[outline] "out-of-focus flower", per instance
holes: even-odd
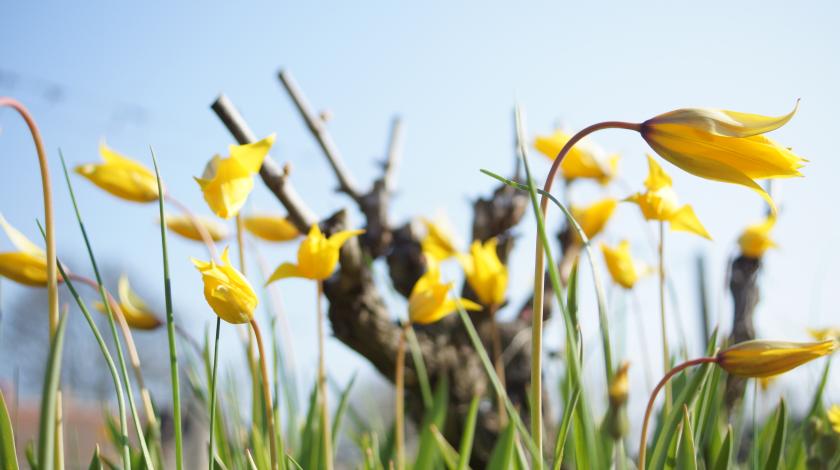
[[[757,340],[746,341],[732,346],[718,353],[717,358],[717,364],[729,373],[736,376],[757,378],[773,376],[783,373],[819,357],[830,354],[838,348],[838,342],[832,339],[814,343],[803,343]]]
[[[146,304],[131,288],[127,276],[122,275],[118,282],[118,298],[119,306],[128,325],[132,328],[142,330],[153,330],[163,324],[156,315],[150,310]],[[96,309],[104,313],[108,312],[102,302],[96,302],[94,305]]]
[[[637,204],[646,220],[668,221],[672,230],[691,232],[708,239],[712,239],[697,217],[692,207],[687,204],[680,206],[676,194],[673,189],[671,179],[652,157],[648,154],[649,174],[644,183],[647,190],[645,193],[636,193],[625,200]]]
[[[227,219],[234,217],[245,203],[254,185],[253,177],[259,170],[275,139],[273,134],[264,139],[250,144],[230,146],[230,156],[226,158],[216,155],[208,163],[201,178],[195,178],[201,188],[206,202],[216,215],[222,218]]]
[[[618,201],[612,198],[606,198],[585,207],[573,205],[570,207],[570,211],[575,220],[578,222],[586,236],[590,240],[602,231],[617,206]]]
[[[840,341],[840,328],[830,327],[825,327],[827,328],[815,329],[807,328],[807,331],[812,338],[817,341],[823,341],[832,339]]]
[[[723,110],[694,108],[681,109],[662,114],[642,123],[639,132],[656,153],[680,168],[699,177],[746,186],[758,192],[775,208],[768,194],[755,180],[759,179],[801,176],[799,170],[806,161],[787,148],[762,135],[786,124],[794,115],[798,107],[798,102],[793,111],[784,116],[772,117]]]
[[[155,174],[143,165],[111,149],[103,141],[100,145],[99,151],[104,163],[90,163],[77,166],[74,171],[88,179],[95,185],[113,195],[125,200],[144,203],[158,200],[158,188]]]
[[[766,250],[777,247],[776,243],[770,238],[770,232],[775,223],[775,217],[771,216],[762,222],[748,226],[741,235],[738,240],[741,252],[745,256],[753,258],[761,258]]]
[[[450,232],[440,224],[427,219],[421,219],[426,229],[426,235],[421,242],[421,250],[437,261],[443,261],[456,255],[458,251],[453,240]]]
[[[465,273],[468,283],[482,304],[489,307],[498,307],[504,302],[508,280],[508,274],[506,266],[499,259],[497,253],[498,241],[495,237],[483,243],[477,240],[472,243],[469,254],[458,254],[457,258]]]
[[[840,406],[833,404],[827,411],[828,419],[831,425],[834,432],[840,434]]]
[[[298,277],[315,280],[323,280],[329,277],[335,269],[339,259],[339,250],[346,241],[352,237],[362,234],[365,230],[350,230],[340,231],[327,238],[321,231],[317,224],[313,224],[307,236],[300,244],[297,255],[297,264],[286,262],[281,264],[270,277],[266,284],[269,284],[277,280],[292,277]]]
[[[630,249],[630,245],[627,240],[623,240],[614,248],[603,243],[600,245],[609,272],[614,282],[627,289],[632,289],[635,284],[646,271],[645,267],[640,263],[633,259]]]
[[[200,242],[204,241],[192,218],[187,216],[177,215],[166,215],[166,224],[167,228],[183,237]],[[222,241],[229,237],[228,227],[209,217],[199,216],[194,216],[195,222],[201,225],[214,242]]]
[[[253,319],[254,311],[258,303],[256,294],[247,279],[231,265],[229,258],[229,249],[225,248],[221,257],[222,264],[217,264],[214,260],[203,262],[193,258],[192,261],[196,268],[201,272],[204,285],[204,294],[206,300],[216,314],[225,321],[235,324],[248,323]]]
[[[47,287],[47,262],[46,253],[20,232],[9,224],[1,214],[0,216],[0,225],[16,249],[16,251],[8,252],[0,252],[0,275],[22,284],[35,287]]]
[[[613,381],[609,387],[608,393],[610,402],[612,406],[621,406],[626,403],[629,395],[629,377],[628,373],[630,364],[625,360],[620,366],[613,377]]]
[[[416,282],[409,297],[409,315],[411,323],[424,324],[430,324],[438,321],[447,315],[457,310],[456,301],[448,294],[453,286],[453,282],[442,283],[440,279],[440,272],[435,262],[431,260],[429,270]],[[462,298],[458,299],[465,310],[481,311],[482,307],[474,302]]]
[[[243,224],[247,230],[257,237],[267,241],[278,242],[290,241],[296,239],[300,234],[296,227],[285,217],[270,215],[252,215],[243,218]]]
[[[619,158],[617,154],[604,159],[601,155],[601,151],[586,138],[574,145],[566,155],[560,165],[563,176],[568,182],[577,179],[592,179],[605,186],[617,175]],[[537,136],[534,143],[536,149],[551,159],[555,159],[563,147],[570,140],[571,135],[561,130],[557,130],[550,136]]]

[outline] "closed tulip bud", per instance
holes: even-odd
[[[352,237],[362,234],[365,230],[347,230],[338,232],[328,237],[323,234],[317,224],[313,224],[308,235],[300,244],[297,255],[297,264],[287,262],[280,265],[269,278],[266,284],[270,284],[276,280],[293,277],[297,277],[315,280],[323,280],[328,278],[336,268],[339,258],[339,251],[343,244]]]
[[[168,229],[185,238],[196,241],[203,242],[204,240],[195,224],[199,223],[210,237],[212,241],[216,242],[224,240],[229,237],[229,232],[226,226],[208,217],[198,216],[191,217],[176,215],[166,215],[166,225]]]
[[[162,325],[160,319],[150,310],[146,304],[131,288],[127,276],[122,275],[118,282],[118,300],[120,309],[128,326],[135,329],[144,330],[152,330]],[[94,305],[96,309],[102,312],[107,312],[104,305],[100,302],[96,302]]]
[[[440,279],[440,272],[435,262],[431,261],[429,269],[415,284],[409,297],[409,315],[411,323],[424,324],[434,323],[457,310],[456,302],[449,294],[454,283],[442,283]],[[467,299],[460,299],[463,308],[469,310],[480,311],[483,307]]]
[[[216,314],[222,319],[233,324],[249,323],[253,318],[255,309],[258,303],[256,294],[246,278],[231,265],[229,258],[229,249],[225,248],[221,257],[222,264],[217,264],[214,260],[203,262],[196,259],[191,260],[202,275],[205,299]]]
[[[813,343],[803,343],[757,340],[742,342],[728,348],[718,353],[717,358],[718,365],[732,375],[744,377],[757,378],[773,376],[783,373],[815,359],[833,353],[839,345],[834,339]]]
[[[156,201],[158,197],[158,188],[155,174],[143,165],[109,148],[103,141],[99,150],[104,163],[92,163],[80,165],[75,168],[75,172],[83,176],[100,188],[115,196],[125,200],[144,203]]]
[[[243,222],[246,229],[255,236],[267,241],[278,242],[290,241],[296,239],[301,234],[288,218],[270,215],[252,215],[243,218]]]
[[[499,259],[497,253],[498,240],[493,238],[483,243],[474,240],[469,254],[458,254],[458,259],[465,273],[467,281],[481,303],[488,307],[497,307],[503,304],[505,297],[508,280],[508,274],[506,266]]]
[[[601,150],[586,138],[575,145],[567,154],[560,165],[564,179],[568,181],[573,181],[577,179],[592,179],[603,185],[607,184],[617,175],[619,155],[612,155],[607,158],[603,158]],[[551,159],[555,159],[563,147],[570,140],[571,135],[561,130],[557,130],[551,136],[539,136],[535,139],[534,147],[543,154]]]

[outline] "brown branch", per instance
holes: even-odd
[[[383,174],[381,180],[385,190],[389,193],[393,193],[396,188],[395,177],[396,179],[396,171],[402,155],[403,126],[400,116],[395,116],[392,121],[390,136],[389,140],[387,156],[383,163]]]
[[[282,170],[270,156],[266,157],[259,172],[264,183],[280,201],[288,212],[289,220],[302,232],[307,232],[310,226],[317,222],[317,217],[311,209],[306,205],[292,185],[288,180],[288,171]],[[239,144],[244,144],[256,141],[256,137],[242,116],[227,96],[222,93],[211,106],[214,111]]]

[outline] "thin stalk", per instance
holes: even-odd
[[[215,443],[214,439],[215,435],[216,395],[218,363],[218,357],[221,317],[217,316],[216,320],[215,331],[214,347],[210,389],[210,395],[209,428],[210,432],[209,441],[209,457],[208,464],[210,470],[216,468],[214,456],[215,456]]]
[[[423,356],[413,326],[407,330],[407,342],[412,358],[417,375],[425,410],[431,409],[433,405],[433,397]]]
[[[491,332],[492,350],[494,365],[497,375],[503,388],[506,389],[505,367],[502,358],[502,348],[501,339],[495,314],[497,309],[497,306],[491,306],[487,312],[490,317],[491,327]],[[503,428],[507,422],[507,417],[503,397],[497,395],[497,403],[499,419],[499,429]]]
[[[663,373],[668,371],[670,366],[670,355],[667,335],[665,287],[666,279],[664,257],[664,250],[665,238],[664,221],[659,221],[659,242],[658,247],[659,269],[659,291],[660,317],[662,344],[663,358]],[[665,387],[665,399],[664,412],[666,416],[670,411],[672,400],[671,386],[668,382]]]
[[[259,403],[261,399],[261,395],[259,381],[258,361],[256,348],[252,334],[247,328],[239,328],[243,338],[246,342],[245,346],[246,360],[248,361],[252,382],[252,412],[255,424],[258,422]],[[244,277],[247,277],[247,267],[245,255],[244,230],[244,226],[241,214],[238,212],[235,217],[237,247],[239,260],[240,271]]]
[[[250,324],[254,333],[259,351],[260,364],[262,376],[262,389],[264,404],[264,409],[265,417],[269,434],[269,445],[271,457],[271,470],[277,470],[277,441],[275,433],[274,418],[274,414],[270,390],[267,363],[267,359],[263,343],[262,335],[260,329],[256,320],[252,319]]]
[[[197,231],[208,251],[209,255],[213,258],[218,258],[218,255],[215,243],[204,225],[202,225],[195,214],[184,204],[167,192],[164,195],[164,200],[174,206],[185,215]],[[165,221],[161,221],[161,224],[165,226]]]
[[[163,197],[159,196],[158,201],[161,224],[161,235],[164,281],[168,343],[170,356],[170,371],[172,391],[173,411],[173,423],[175,439],[175,461],[177,470],[181,470],[183,466],[183,443],[181,414],[179,374],[175,336],[175,328],[172,301],[171,282],[169,268],[167,244],[165,215],[163,207]],[[154,150],[150,147],[151,154],[155,170],[159,195],[163,194],[161,179]]]
[[[317,382],[319,403],[321,411],[321,429],[323,446],[325,470],[333,470],[333,457],[330,418],[328,407],[328,400],[326,386],[325,357],[324,350],[324,314],[321,301],[323,293],[323,281],[317,279],[317,297],[316,301],[317,307],[317,315],[318,349],[319,353],[318,360],[318,373]]]
[[[66,165],[62,152],[59,150],[60,158],[69,193],[76,217],[95,276],[97,287],[99,293],[107,315],[109,327],[117,354],[118,363],[120,367],[119,371],[125,386],[128,402],[144,461],[147,468],[153,470],[154,466],[137,409],[120,339],[116,326],[115,315],[110,303],[95,257],[89,237],[80,212]]]
[[[718,363],[717,357],[703,357],[684,362],[676,366],[668,371],[656,386],[652,392],[647,405],[643,421],[640,439],[639,450],[639,454],[638,470],[645,470],[646,444],[649,421],[657,395],[661,388],[667,384],[673,376],[686,369],[695,366],[710,363]]]
[[[405,360],[406,340],[407,331],[411,328],[411,324],[407,321],[401,331],[397,351],[395,377],[395,430],[396,452],[396,470],[405,470],[405,453],[404,392]]]

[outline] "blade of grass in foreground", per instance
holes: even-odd
[[[163,189],[158,166],[154,150],[150,147],[151,154],[155,171],[159,195],[158,199],[161,234],[164,279],[167,331],[170,356],[170,369],[172,389],[173,412],[175,443],[175,457],[177,470],[181,470],[183,465],[183,444],[181,420],[180,392],[178,362],[175,338],[174,317],[172,303],[171,283],[169,269],[166,232],[166,223],[163,205]]]
[[[19,470],[15,447],[14,435],[11,421],[2,391],[0,389],[0,467],[3,470]]]
[[[52,470],[55,465],[55,459],[56,435],[55,431],[56,425],[55,415],[57,403],[58,388],[61,372],[61,366],[64,338],[68,315],[61,315],[57,329],[52,341],[43,386],[38,444],[38,456],[39,470]]]

